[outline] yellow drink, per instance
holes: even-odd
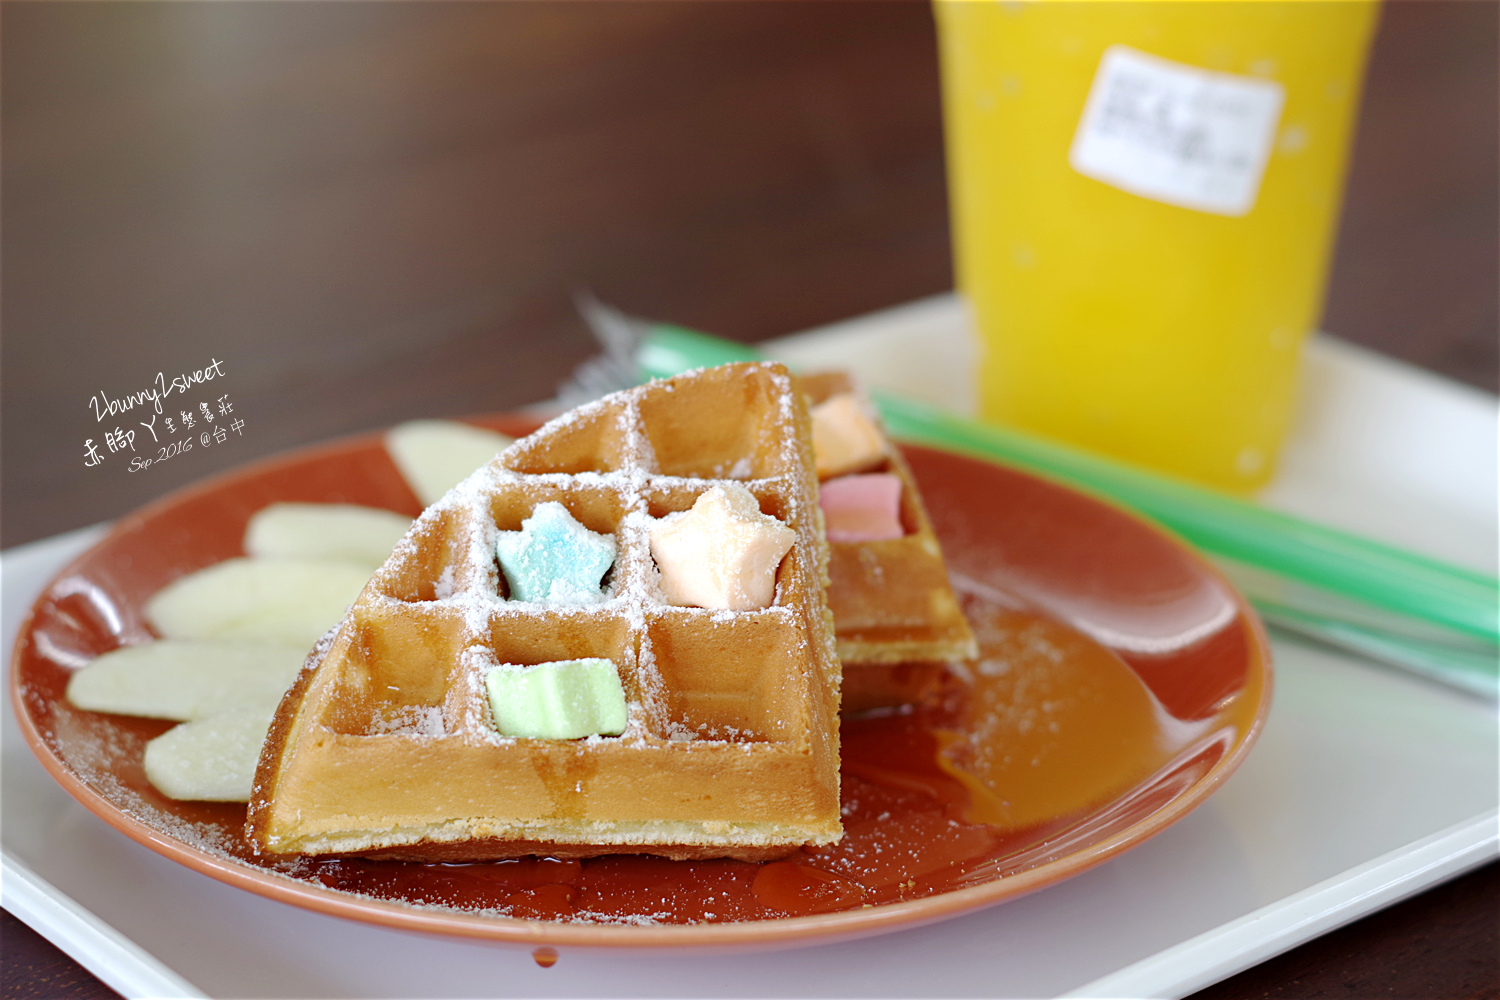
[[[1318,321],[1365,57],[1378,10],[1373,0],[937,0],[958,286],[971,303],[982,339],[981,403],[984,416],[1222,488],[1247,492],[1268,480],[1292,414],[1302,340]]]

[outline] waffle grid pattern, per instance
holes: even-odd
[[[905,534],[898,539],[858,542],[829,542],[831,582],[827,598],[836,624],[838,654],[846,668],[846,680],[859,678],[861,667],[944,662],[971,659],[978,655],[978,646],[951,586],[938,540],[911,469],[881,429],[886,454],[878,465],[862,471],[895,475],[902,483],[900,514]],[[841,393],[859,393],[853,381],[844,373],[830,372],[800,377],[800,384],[813,406]],[[880,426],[873,407],[862,400],[870,419]]]
[[[766,364],[715,369],[619,393],[566,415],[515,445],[424,513],[358,600],[307,684],[273,770],[261,769],[277,801],[251,820],[270,849],[338,844],[337,850],[392,849],[436,839],[468,844],[483,856],[506,856],[503,841],[672,845],[676,857],[735,853],[735,837],[756,857],[774,840],[789,846],[838,839],[837,712],[839,673],[825,601],[827,553],[821,535],[805,405],[784,368]],[[690,508],[700,494],[725,477],[742,481],[766,511],[796,530],[797,539],[778,571],[774,603],[762,611],[738,612],[672,607],[663,601],[648,543],[650,519]],[[572,741],[520,740],[500,736],[492,722],[482,679],[491,666],[597,656],[612,660],[620,670],[630,718],[624,735]],[[494,554],[496,531],[517,530],[538,503],[559,501],[584,527],[616,537],[617,555],[602,604],[555,607],[509,600]],[[449,759],[468,782],[489,781],[489,789],[465,787],[414,797],[375,788],[374,760],[400,766]],[[361,798],[387,801],[387,828],[357,844]],[[298,771],[358,777],[339,794],[325,795]]]

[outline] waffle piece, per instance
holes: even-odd
[[[807,406],[784,367],[767,363],[724,366],[628,390],[566,414],[511,447],[424,512],[336,629],[318,648],[281,706],[262,754],[249,816],[250,837],[266,852],[311,854],[352,853],[416,860],[470,860],[540,854],[569,858],[621,852],[763,860],[840,839],[837,716],[840,674],[825,599],[827,551],[821,535]],[[736,479],[797,536],[777,570],[773,604],[757,611],[731,611],[671,606],[662,597],[647,538],[654,518],[691,508],[698,496],[727,477]],[[629,711],[624,734],[569,740],[506,738],[497,732],[485,694],[485,675],[499,664],[529,664],[603,656],[617,666]],[[496,532],[516,530],[539,504],[557,500],[588,530],[614,535],[618,553],[600,604],[560,605],[510,601],[495,559]]]
[[[977,655],[977,644],[952,590],[940,548],[914,478],[899,450],[885,437],[871,406],[861,400],[863,410],[881,436],[880,454],[857,468],[860,473],[890,473],[902,481],[900,518],[907,533],[896,539],[852,542],[830,541],[830,585],[828,601],[835,621],[838,653],[845,666],[968,659]],[[834,372],[801,376],[800,385],[814,406],[843,394],[859,395],[853,381],[844,373]],[[845,673],[846,696],[862,682],[855,669]]]

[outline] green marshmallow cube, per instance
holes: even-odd
[[[615,560],[616,546],[614,536],[591,531],[576,521],[560,502],[550,501],[536,506],[531,515],[523,521],[521,531],[499,531],[496,543],[497,556],[508,583],[512,600],[550,604],[594,604],[607,599],[600,586],[601,580]]]
[[[489,671],[486,677],[487,692],[496,727],[503,736],[548,739],[576,739],[592,735],[620,735],[628,724],[624,694],[614,662],[603,658],[584,658],[571,660],[546,662],[530,666],[503,664]]]

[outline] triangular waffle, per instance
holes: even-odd
[[[261,758],[248,822],[252,840],[271,853],[356,853],[419,860],[462,860],[544,854],[569,858],[621,852],[759,860],[840,838],[837,717],[840,672],[825,602],[826,566],[806,404],[784,367],[767,363],[724,366],[630,389],[572,411],[518,442],[423,513],[340,625],[317,649],[279,710]],[[664,604],[648,542],[650,519],[690,508],[698,496],[722,479],[736,479],[797,536],[777,572],[773,605],[754,611],[705,610]],[[502,738],[491,717],[482,678],[497,663],[527,664],[599,656],[616,663],[629,708],[623,736],[560,740]],[[615,535],[618,554],[601,604],[563,607],[509,600],[495,557],[496,531],[517,529],[537,505],[556,500],[591,531]]]
[[[906,533],[900,538],[870,541],[830,541],[830,586],[828,600],[835,621],[838,652],[851,677],[854,667],[962,660],[977,656],[977,644],[951,588],[939,543],[915,480],[899,449],[886,438],[872,407],[860,395],[853,381],[841,371],[802,376],[799,383],[813,406],[846,392],[857,396],[881,439],[881,457],[862,472],[891,474],[901,481],[900,517]]]

